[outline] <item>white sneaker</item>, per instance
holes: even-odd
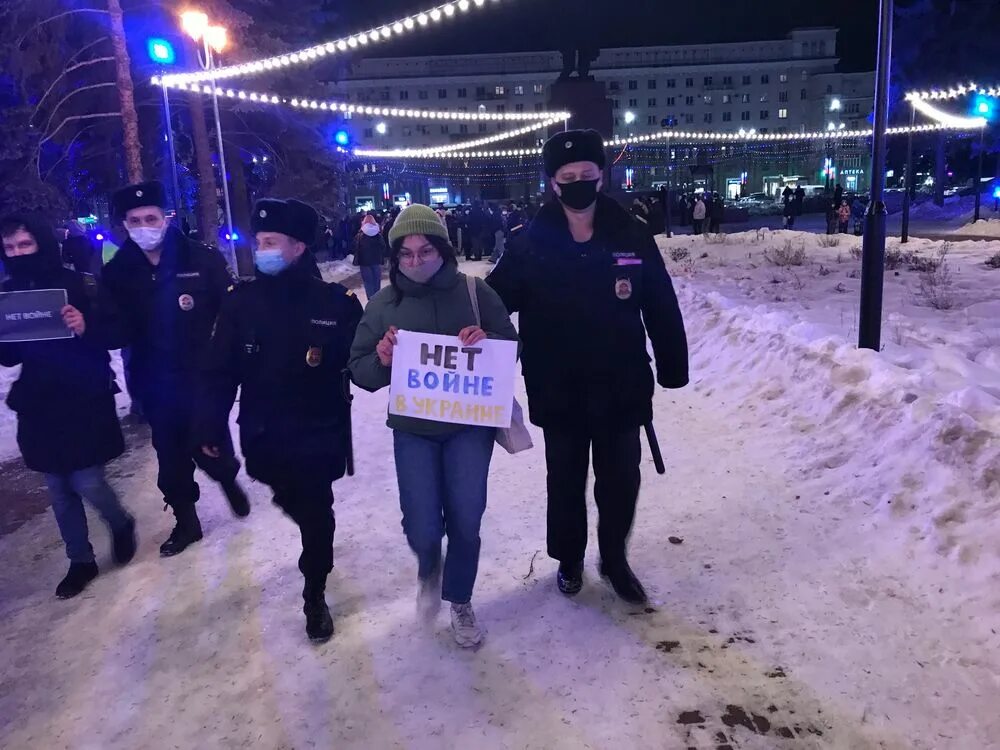
[[[477,622],[471,603],[458,604],[452,603],[451,609],[452,630],[457,644],[465,649],[477,646],[482,642],[484,634]]]
[[[433,623],[437,616],[441,606],[441,570],[440,565],[435,572],[427,579],[418,581],[417,610],[420,620],[429,624]]]

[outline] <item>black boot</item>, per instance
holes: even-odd
[[[617,595],[626,602],[636,605],[644,604],[648,601],[645,590],[632,571],[626,561],[616,564],[606,564],[602,561],[600,565],[600,576],[607,578]]]
[[[331,614],[325,600],[325,581],[321,583],[313,583],[307,582],[303,593],[304,605],[303,609],[306,619],[306,632],[310,641],[317,644],[327,642],[332,636],[335,631]]]
[[[56,595],[59,599],[68,599],[79,595],[93,579],[97,577],[99,571],[96,563],[71,563],[67,574],[57,586]]]
[[[127,522],[120,528],[112,532],[112,556],[115,562],[120,565],[124,565],[131,561],[136,553],[137,545],[137,538],[135,530],[135,521],[133,517],[128,516]]]
[[[176,524],[168,539],[160,546],[160,553],[162,557],[169,557],[179,554],[192,544],[201,540],[203,536],[201,527],[194,503],[174,506],[174,511],[176,518]]]
[[[584,566],[583,561],[568,563],[561,561],[557,575],[557,584],[559,591],[568,596],[575,595],[581,591],[583,583],[583,570]]]
[[[233,512],[238,517],[247,517],[251,510],[248,498],[245,492],[237,482],[235,481],[221,485],[221,486]]]

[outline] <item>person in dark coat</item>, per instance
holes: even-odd
[[[360,268],[367,299],[371,299],[381,288],[383,266],[387,255],[388,247],[377,221],[370,215],[364,219],[359,232],[354,241],[354,264]]]
[[[258,200],[251,218],[257,244],[255,280],[244,285],[226,299],[213,334],[199,391],[197,436],[205,456],[216,459],[230,442],[229,417],[238,387],[242,387],[239,419],[241,444],[248,474],[272,488],[274,502],[298,525],[303,545],[298,565],[305,579],[303,594],[307,636],[316,643],[330,639],[334,625],[325,598],[326,581],[333,564],[334,521],[332,483],[344,475],[349,447],[349,408],[342,377],[362,311],[358,298],[344,287],[315,278],[306,260],[315,232],[316,212],[301,201]]]
[[[64,263],[80,273],[87,273],[99,277],[102,266],[99,252],[96,246],[87,235],[85,231],[79,222],[74,221],[67,225],[67,236],[62,245],[62,257]]]
[[[665,388],[679,388],[688,384],[688,355],[684,325],[673,286],[653,237],[610,198],[600,193],[605,156],[602,136],[592,131],[563,131],[547,141],[542,159],[557,199],[546,204],[526,231],[517,237],[487,280],[512,313],[519,312],[522,358],[531,421],[544,430],[548,476],[548,555],[559,561],[558,588],[568,596],[581,590],[587,534],[586,491],[589,458],[593,450],[602,575],[607,576],[618,595],[632,604],[646,601],[646,593],[627,563],[626,542],[632,526],[640,482],[640,426],[651,423],[654,379],[647,352],[647,334],[653,343],[658,383]]]
[[[712,196],[710,205],[708,206],[709,216],[709,231],[713,233],[720,233],[725,213],[725,204],[723,199],[719,193],[715,192]]]
[[[795,192],[791,187],[786,185],[782,193],[784,229],[792,229],[794,225],[794,220],[796,215],[795,210],[795,202],[794,200]]]
[[[56,596],[66,599],[78,595],[98,574],[81,498],[91,504],[111,530],[113,560],[122,565],[132,560],[136,550],[135,522],[105,478],[104,465],[125,451],[115,405],[116,384],[107,350],[120,347],[122,336],[113,309],[94,277],[62,267],[59,245],[49,225],[37,216],[9,216],[0,222],[4,262],[11,275],[4,284],[5,293],[38,289],[63,289],[68,301],[61,311],[68,338],[0,343],[0,365],[21,367],[20,375],[8,394],[7,404],[17,415],[17,443],[28,468],[44,474],[57,523],[70,561],[69,571],[56,588]]]
[[[195,506],[201,492],[193,476],[196,464],[220,484],[234,513],[242,518],[251,511],[245,494],[235,479],[240,465],[228,443],[219,459],[203,456],[192,436],[193,404],[198,371],[223,299],[235,286],[220,251],[187,238],[164,218],[165,191],[161,183],[153,182],[129,186],[118,191],[112,200],[117,218],[123,219],[129,238],[104,268],[104,281],[124,321],[129,346],[131,379],[149,422],[159,467],[157,483],[176,519],[176,526],[160,548],[161,556],[174,556],[202,538],[202,530]]]
[[[796,217],[801,216],[803,212],[805,196],[805,191],[802,185],[798,185],[794,191],[793,204],[793,212]]]

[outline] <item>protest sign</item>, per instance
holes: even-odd
[[[0,343],[7,343],[70,338],[74,335],[63,322],[61,311],[67,303],[67,294],[65,289],[43,289],[0,293]]]
[[[399,331],[393,355],[389,410],[390,414],[456,424],[508,428],[511,420],[517,353],[517,344],[511,341],[485,340],[470,347],[465,346],[455,337]]]

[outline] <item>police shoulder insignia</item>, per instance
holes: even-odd
[[[310,347],[307,352],[305,360],[307,365],[310,367],[318,367],[322,361],[322,348],[318,347]]]

